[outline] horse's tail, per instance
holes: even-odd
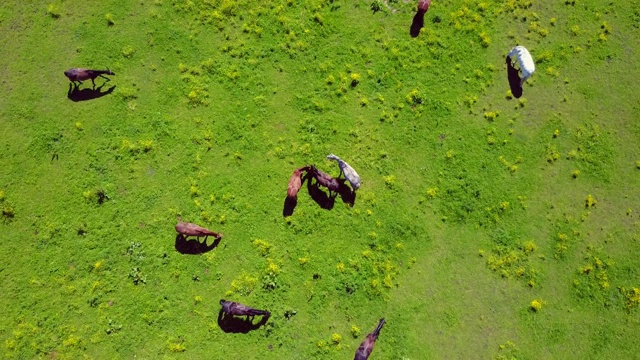
[[[92,70],[94,74],[99,75],[116,75],[111,70],[107,69],[105,70]]]

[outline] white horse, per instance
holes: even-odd
[[[513,56],[518,61],[520,69],[522,76],[520,84],[521,86],[535,71],[535,64],[529,52],[525,47],[521,46],[516,46],[509,52],[508,56],[513,59]]]
[[[360,186],[361,181],[359,176],[355,170],[347,163],[335,155],[331,154],[327,156],[328,159],[337,161],[341,172],[350,183],[354,191],[358,189]]]

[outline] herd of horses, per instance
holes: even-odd
[[[218,325],[226,332],[247,332],[258,328],[266,323],[272,314],[267,310],[258,309],[236,302],[220,299],[221,308],[218,317]],[[218,243],[222,238],[223,234],[215,232],[195,224],[180,221],[175,227],[178,236],[183,238],[192,236],[197,238],[204,237],[204,245],[206,243],[208,236],[213,236]],[[381,318],[378,325],[372,332],[367,335],[358,348],[355,354],[354,360],[367,360],[371,353],[381,330],[385,323],[385,319]],[[256,324],[252,323],[255,316],[262,316],[262,320]],[[244,316],[244,320],[238,318]]]
[[[360,176],[350,165],[334,154],[329,154],[326,159],[336,161],[341,173],[335,178],[319,169],[314,165],[307,165],[294,170],[288,183],[283,216],[290,216],[297,203],[297,196],[304,182],[307,181],[310,196],[324,208],[330,208],[337,194],[341,194],[344,201],[353,206],[356,192],[361,184]],[[220,300],[221,307],[217,322],[224,331],[245,332],[255,329],[266,323],[272,314],[266,310],[261,310],[233,301]],[[180,217],[175,229],[177,233],[176,250],[186,254],[199,254],[213,249],[222,239],[223,235],[192,223],[183,222]],[[73,101],[87,100],[111,93],[115,86],[104,92],[100,91],[104,84],[96,89],[94,80],[99,77],[109,80],[105,75],[115,75],[111,70],[95,70],[80,68],[73,68],[63,72],[71,83],[68,96]],[[506,60],[509,84],[514,97],[519,98],[522,94],[522,85],[536,69],[528,50],[521,46],[515,46],[507,56]],[[376,328],[362,342],[356,352],[354,360],[366,360],[371,353],[386,319],[382,318]],[[410,30],[411,37],[417,37],[424,25],[424,16],[429,8],[432,0],[420,0]],[[79,85],[88,80],[92,81],[93,89],[80,89]],[[189,237],[204,238],[204,244],[197,241],[188,241]],[[208,235],[216,239],[212,245],[207,245]],[[261,322],[253,324],[254,316],[262,316]],[[329,192],[328,197],[319,187],[325,187]],[[519,65],[520,70],[516,69],[513,57]],[[244,321],[237,318],[245,316]]]

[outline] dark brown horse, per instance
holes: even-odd
[[[413,37],[417,37],[424,25],[424,16],[430,6],[431,0],[420,0],[417,10],[416,14],[414,16],[412,24],[410,30],[410,35]]]
[[[368,334],[366,338],[360,345],[355,354],[354,360],[367,360],[369,357],[373,349],[381,329],[385,323],[385,319],[383,317],[379,323],[376,329],[372,333]]]
[[[205,243],[208,236],[214,236],[218,240],[222,238],[224,234],[216,233],[207,229],[199,226],[195,224],[183,222],[179,222],[175,227],[176,231],[180,234],[186,236],[205,237]]]
[[[221,299],[220,303],[222,307],[222,310],[225,314],[233,316],[243,316],[252,317],[256,315],[263,315],[270,318],[270,312],[265,310],[259,310],[236,302],[228,301]]]
[[[338,192],[340,188],[340,184],[338,180],[323,172],[319,170],[313,165],[311,165],[308,174],[312,177],[316,179],[317,183],[325,187],[329,190],[331,197],[331,192]]]
[[[299,191],[302,185],[303,173],[310,170],[310,166],[305,166],[294,170],[291,176],[288,184],[287,197],[292,199],[296,199]]]
[[[72,68],[64,72],[68,79],[75,84],[76,81],[80,84],[85,80],[91,80],[94,87],[96,86],[94,81],[97,77],[101,77],[109,81],[111,80],[103,75],[115,75],[112,71],[108,70],[93,70],[81,68]]]

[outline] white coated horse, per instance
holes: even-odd
[[[521,46],[516,46],[509,52],[508,56],[513,59],[515,57],[519,64],[520,69],[522,76],[520,84],[521,86],[535,71],[535,64],[529,52],[525,47]]]
[[[349,182],[355,192],[360,186],[361,181],[359,176],[355,170],[347,163],[335,155],[331,154],[327,156],[328,159],[337,161],[342,175],[343,173],[345,177]]]

